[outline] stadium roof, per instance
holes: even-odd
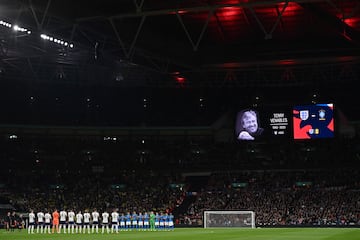
[[[0,26],[1,48],[1,66],[3,70],[8,69],[8,77],[20,78],[31,76],[38,80],[44,78],[58,78],[87,79],[86,81],[102,81],[105,85],[113,80],[127,82],[131,85],[154,84],[165,86],[175,79],[179,83],[189,79],[194,84],[203,84],[216,79],[220,81],[237,81],[241,84],[263,84],[267,82],[258,73],[267,69],[281,68],[282,73],[291,77],[292,72],[287,72],[289,68],[330,65],[349,64],[358,66],[359,61],[360,21],[360,2],[355,0],[344,1],[328,0],[295,0],[291,1],[267,0],[195,0],[181,1],[131,0],[83,1],[56,0],[38,1],[2,0],[0,9],[1,21],[27,29],[31,34]],[[316,71],[323,71],[320,66]],[[55,38],[60,41],[54,44]],[[280,85],[287,83],[275,82]]]
[[[275,101],[289,104],[297,95],[296,102],[310,102],[313,95],[322,96],[316,100],[336,102],[351,119],[359,119],[360,107],[358,103],[357,90],[354,86],[359,81],[360,61],[360,2],[356,0],[341,1],[331,0],[192,0],[184,1],[134,0],[78,1],[60,0],[1,0],[0,6],[0,78],[2,83],[0,101],[11,116],[18,101],[21,110],[41,99],[46,108],[39,105],[39,110],[46,117],[58,104],[63,111],[57,114],[72,117],[73,112],[79,113],[78,105],[88,110],[90,101],[97,98],[94,108],[105,106],[112,112],[117,98],[119,103],[116,108],[129,108],[129,115],[133,115],[134,107],[128,104],[132,99],[140,102],[140,109],[149,95],[152,106],[160,103],[159,114],[164,115],[164,108],[178,110],[182,107],[184,112],[205,96],[207,102],[212,97],[212,105],[219,105],[212,111],[219,113],[220,100],[229,102],[248,101],[263,93],[265,101]],[[182,93],[176,100],[174,91],[161,92],[162,88],[179,88],[200,89],[196,96],[187,97],[187,93]],[[138,96],[127,90],[130,87],[149,89],[153,92],[135,90]],[[20,111],[30,118],[33,110]],[[206,88],[216,90],[210,94],[201,91]],[[239,90],[244,89],[241,98],[237,97]],[[14,94],[25,98],[15,100]],[[171,103],[168,99],[169,95],[174,97]],[[59,104],[59,99],[68,103]],[[193,114],[189,114],[189,118],[194,119]],[[160,90],[153,91],[154,86]],[[190,101],[189,106],[183,103]]]

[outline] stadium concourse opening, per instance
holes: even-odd
[[[0,4],[0,226],[0,234],[15,238],[28,234],[45,237],[48,233],[105,234],[150,232],[174,234],[181,227],[212,227],[215,235],[217,228],[323,227],[344,228],[360,227],[360,104],[357,85],[359,81],[360,3],[355,0],[344,1],[324,0],[263,1],[251,0],[163,1],[154,0],[138,1],[131,0],[94,2],[90,1],[41,1],[3,0]]]

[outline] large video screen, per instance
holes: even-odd
[[[268,108],[264,108],[258,109],[248,108],[240,110],[237,114],[236,119],[235,129],[236,139],[242,141],[252,141],[262,139],[274,139],[289,138],[289,128],[290,118],[291,114],[289,109],[276,107],[270,107]]]
[[[327,138],[334,138],[334,105],[331,103],[328,104],[321,104],[307,105],[297,106],[293,107],[293,135],[294,139],[304,139]]]

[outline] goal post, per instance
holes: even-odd
[[[255,213],[252,211],[222,211],[218,210],[220,211],[204,211],[204,228],[255,228]]]

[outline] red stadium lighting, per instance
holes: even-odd
[[[177,75],[176,80],[179,84],[184,84],[186,79],[184,77],[178,76]]]
[[[345,19],[343,20],[345,24],[346,24],[351,27],[355,28],[358,21],[359,23],[360,21],[360,19],[352,18],[347,18],[349,19]]]
[[[299,11],[302,9],[299,4],[293,2],[289,2],[286,7],[283,13],[283,17],[290,16],[295,16],[299,15]],[[279,11],[280,11],[284,8],[285,2],[284,3],[280,3],[278,6]]]
[[[218,14],[220,21],[229,20],[235,20],[237,19],[239,14],[241,14],[242,10],[240,7],[225,7],[221,9],[221,10]]]
[[[182,15],[188,13],[188,12],[184,10],[180,10],[178,11],[177,12],[177,13]]]
[[[292,65],[296,64],[296,61],[291,59],[288,59],[284,60],[280,60],[279,63],[281,65]]]
[[[186,78],[180,75],[180,72],[176,71],[174,73],[173,71],[174,78],[179,85],[183,85],[185,83],[186,79]]]

